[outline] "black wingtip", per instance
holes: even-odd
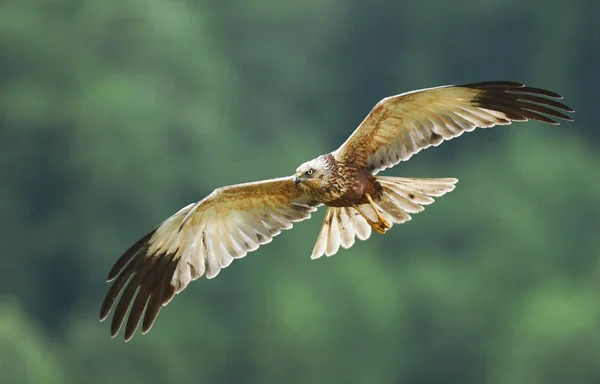
[[[126,342],[133,337],[142,321],[142,333],[147,333],[154,323],[162,306],[173,298],[176,289],[170,283],[179,261],[175,256],[176,252],[172,254],[147,254],[148,248],[142,245],[136,252],[131,260],[119,273],[106,295],[100,311],[100,321],[104,321],[109,315],[118,298],[118,302],[114,311],[111,323],[110,332],[112,338],[116,337],[125,324],[124,337]]]
[[[499,81],[467,84],[463,87],[479,90],[478,94],[473,98],[473,102],[480,107],[498,111],[504,113],[509,120],[516,121],[535,120],[554,125],[561,125],[554,118],[573,122],[573,118],[564,113],[572,113],[575,111],[566,105],[555,100],[563,98],[559,94],[545,89],[529,87],[517,82]]]
[[[126,343],[130,341],[133,337],[135,331],[134,329],[134,332],[128,333],[126,332],[124,336],[124,340]]]
[[[486,81],[484,82],[479,82],[471,83],[460,85],[460,87],[476,89],[502,88],[523,88],[527,86],[523,83],[511,81]]]
[[[108,316],[108,312],[105,311],[104,306],[101,310],[99,317],[99,322],[104,322]]]
[[[523,83],[510,81],[489,81],[483,82],[472,83],[461,85],[461,87],[476,89],[486,89],[503,88],[505,91],[510,92],[529,93],[541,95],[552,98],[557,99],[561,99],[564,97],[562,95],[546,89],[531,87],[527,86]]]
[[[152,230],[140,239],[134,244],[126,250],[113,266],[110,270],[106,278],[106,282],[110,282],[114,280],[119,274],[127,264],[136,254],[145,249],[147,249],[149,241],[156,231],[157,227]]]

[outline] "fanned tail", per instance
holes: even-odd
[[[376,179],[383,188],[382,194],[374,201],[375,207],[381,216],[391,224],[401,224],[411,219],[410,214],[418,213],[424,210],[424,205],[429,205],[435,201],[432,197],[439,197],[453,190],[458,180],[454,178],[407,178],[378,176]],[[348,249],[354,244],[356,237],[360,240],[366,240],[371,236],[372,228],[365,218],[354,207],[329,207],[326,213],[321,230],[310,258],[316,259],[324,255],[329,256],[334,255],[341,247]],[[357,207],[373,222],[378,222],[378,217],[373,207],[369,204],[362,204]]]

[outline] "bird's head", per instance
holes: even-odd
[[[295,181],[296,185],[302,184],[311,187],[316,187],[324,182],[327,178],[328,165],[326,159],[322,156],[304,163],[299,166],[296,171],[295,176]]]

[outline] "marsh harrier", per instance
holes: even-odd
[[[100,320],[106,319],[121,292],[112,320],[111,335],[116,336],[131,306],[125,329],[125,340],[131,339],[143,316],[142,332],[146,333],[152,326],[162,306],[167,304],[192,281],[204,275],[210,280],[233,261],[269,242],[283,230],[292,228],[293,223],[306,219],[321,205],[328,206],[321,230],[312,253],[312,258],[334,255],[341,247],[349,249],[357,239],[365,240],[370,237],[372,229],[382,234],[395,225],[411,220],[411,214],[420,212],[437,198],[451,191],[458,180],[453,178],[410,178],[377,176],[379,172],[409,158],[423,149],[434,146],[480,127],[510,124],[514,121],[536,120],[551,124],[558,124],[554,119],[573,120],[563,112],[574,112],[569,107],[557,101],[561,96],[555,93],[512,82],[485,82],[454,86],[445,86],[415,91],[385,98],[378,102],[350,137],[336,150],[300,165],[292,176],[218,188],[202,200],[184,207],[126,250],[109,272],[107,282],[114,281],[105,298],[100,313]]]

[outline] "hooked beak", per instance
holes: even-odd
[[[301,176],[302,176],[301,173],[298,173],[296,174],[294,179],[295,185],[299,185],[301,182],[302,181]]]

